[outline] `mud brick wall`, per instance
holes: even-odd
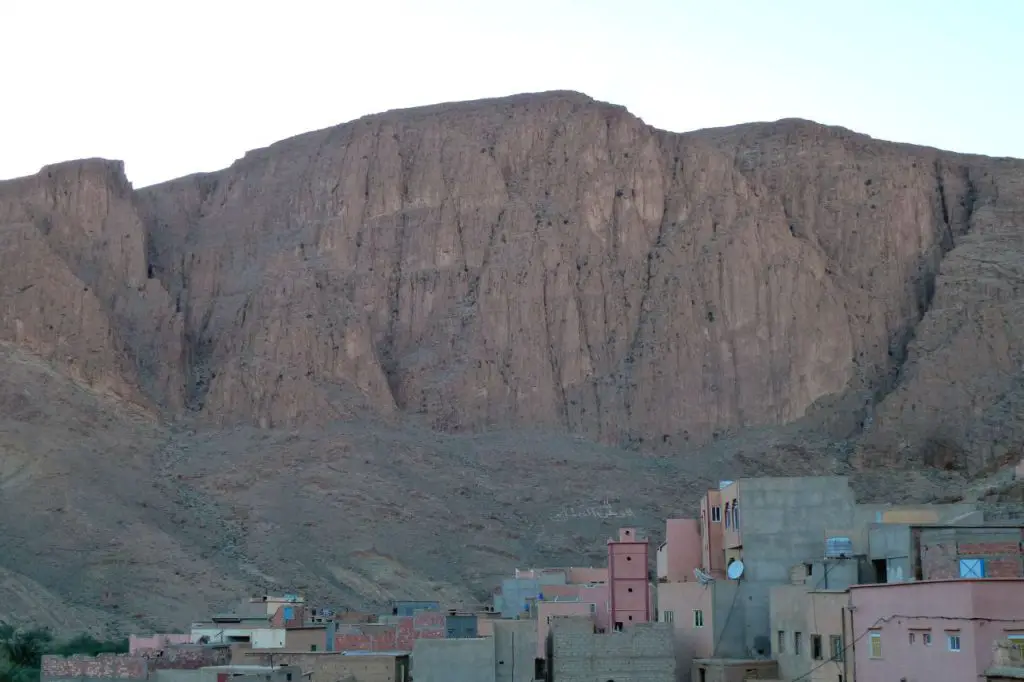
[[[227,646],[217,646],[187,645],[183,646],[170,647],[153,655],[147,655],[148,662],[151,670],[173,669],[180,670],[193,670],[208,666],[227,665],[231,663],[231,648]]]
[[[438,612],[421,612],[413,616],[399,617],[395,623],[387,624],[360,625],[356,624],[340,627],[335,636],[335,651],[405,651],[412,652],[416,639],[445,639],[445,614]]]
[[[100,679],[143,680],[148,678],[149,670],[147,658],[125,654],[101,654],[95,657],[82,655],[68,656],[43,655],[41,666],[41,682],[76,681],[81,680]]]
[[[996,578],[1024,577],[1024,528],[947,528],[933,530],[922,529],[920,536],[920,549],[922,576],[924,580],[945,579],[955,579],[960,577],[960,559],[983,559],[985,577]]]

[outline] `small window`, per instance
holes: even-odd
[[[626,557],[626,561],[631,561],[632,559],[632,557],[627,555]]]
[[[881,632],[870,632],[870,657],[873,658],[878,659],[882,658],[882,649]]]
[[[310,647],[310,651],[312,652],[316,652],[317,650],[317,646],[316,644],[312,644]]]
[[[672,623],[674,622],[674,611],[665,611],[661,613],[663,622]]]
[[[777,647],[778,651],[777,653],[781,654],[785,654],[785,631],[779,630],[777,633]]]
[[[739,530],[740,526],[739,505],[737,500],[733,504],[732,513],[733,519],[732,521],[734,529]]]
[[[801,655],[802,643],[802,633],[797,630],[794,634],[794,655],[798,656]]]
[[[633,588],[629,587],[631,588],[626,588],[628,589],[628,593],[633,593]]]
[[[842,637],[838,635],[830,635],[830,645],[831,659],[838,662],[842,662],[844,659],[844,650]]]
[[[931,646],[932,642],[932,636],[930,632],[926,632],[922,634],[922,641],[925,646]]]
[[[948,650],[952,652],[957,652],[961,651],[961,644],[960,637],[959,633],[955,634],[947,634],[948,646]]]
[[[730,503],[725,503],[725,527],[730,529],[731,525]]]
[[[694,628],[700,628],[704,626],[703,610],[694,610]]]
[[[633,620],[633,616],[631,615],[629,615],[628,618],[629,621],[632,621]]]
[[[985,578],[985,567],[983,559],[960,559],[960,578]]]
[[[916,635],[914,632],[910,632],[908,636],[909,642],[909,644],[913,645],[915,643]]]
[[[623,630],[623,623],[621,622],[615,622],[614,625],[614,630],[620,632]]]
[[[813,634],[811,640],[811,646],[812,658],[815,660],[822,660],[823,656],[822,645],[822,639],[821,635]]]
[[[711,521],[717,523],[721,521],[721,507],[716,505],[711,508]]]

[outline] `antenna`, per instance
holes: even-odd
[[[737,560],[728,565],[727,574],[730,580],[739,580],[744,571],[744,565],[741,560]]]
[[[714,582],[714,578],[710,575],[698,567],[695,567],[693,571],[696,578],[700,584],[705,586],[711,582]]]

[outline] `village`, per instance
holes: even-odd
[[[907,505],[858,503],[846,477],[822,477],[756,478],[725,481],[702,496],[699,518],[666,519],[663,544],[653,546],[642,528],[622,528],[607,543],[607,563],[598,567],[517,568],[496,587],[490,603],[482,607],[438,603],[425,594],[420,601],[395,601],[387,613],[358,613],[311,605],[300,595],[250,596],[230,613],[212,614],[185,633],[131,636],[129,653],[42,658],[42,682],[145,680],[168,682],[525,682],[734,682],[749,680],[826,682],[1024,680],[1024,524],[989,518],[973,503]]]

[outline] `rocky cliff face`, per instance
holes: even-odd
[[[653,129],[623,110],[573,93],[555,92],[381,114],[253,151],[226,170],[133,191],[116,161],[70,161],[0,186],[0,602],[61,628],[108,613],[120,628],[180,626],[217,599],[248,589],[308,588],[310,598],[356,607],[431,592],[469,601],[518,563],[556,563],[598,556],[621,518],[654,529],[667,516],[686,514],[700,487],[739,475],[848,473],[867,496],[924,500],[963,491],[977,475],[1020,457],[1024,438],[1024,161],[965,156],[884,142],[797,119],[677,135]],[[571,510],[613,510],[603,520]]]
[[[971,254],[1014,241],[1024,200],[1024,165],[878,141],[841,129],[795,120],[678,135],[653,129],[624,110],[574,93],[548,93],[387,113],[301,136],[249,154],[222,172],[183,179],[131,193],[117,167],[96,161],[62,166],[4,187],[4,223],[18,226],[20,245],[4,251],[59,260],[80,311],[67,317],[82,340],[49,329],[55,315],[9,312],[17,338],[52,356],[58,347],[83,378],[140,394],[173,412],[185,408],[216,422],[278,426],[315,425],[365,414],[423,415],[436,429],[454,431],[540,423],[604,442],[679,450],[737,428],[791,422],[824,396],[864,390],[868,407],[899,386],[880,413],[880,425],[932,419],[951,399],[899,375],[918,326],[936,299],[947,308],[964,295],[985,299],[994,286],[969,282],[962,268],[983,267]],[[18,294],[31,311],[36,295],[66,301],[71,294],[50,287]],[[942,404],[910,409],[899,395],[920,390]],[[934,312],[925,329],[948,329],[951,313]],[[3,278],[9,290],[39,283],[27,276]],[[971,376],[1012,360],[987,356]],[[1008,270],[988,265],[988,277],[1003,280]],[[924,362],[912,345],[911,363]]]

